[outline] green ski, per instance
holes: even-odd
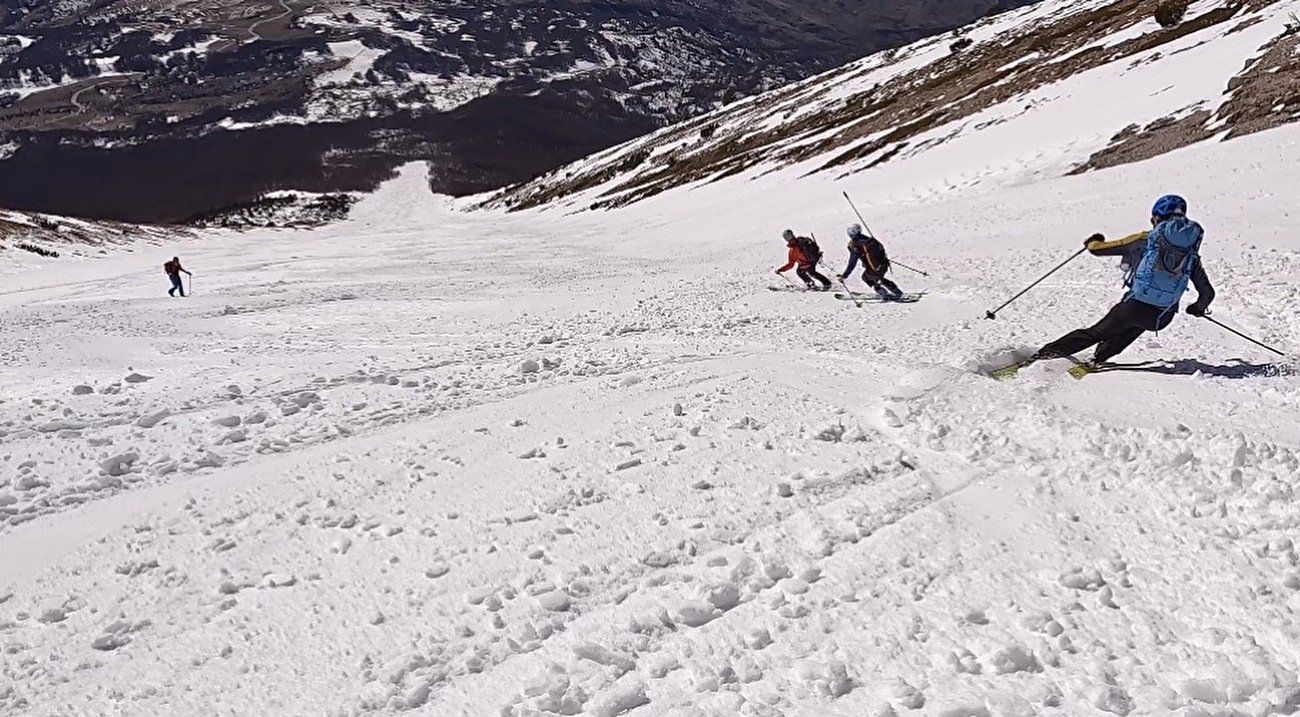
[[[1040,360],[1031,357],[988,370],[987,374],[994,379],[1001,380],[1012,378],[1018,375],[1019,370]],[[1063,358],[1071,362],[1071,366],[1067,370],[1067,374],[1076,379],[1081,379],[1089,374],[1097,372],[1100,367],[1090,362],[1086,362],[1072,356],[1054,358]]]
[[[1092,373],[1096,373],[1101,367],[1090,362],[1083,362],[1076,359],[1070,359],[1076,362],[1066,371],[1075,379],[1081,379]]]
[[[988,375],[997,380],[1004,380],[1016,377],[1020,369],[1035,362],[1033,358],[1018,361],[1014,363],[995,368],[988,371]]]

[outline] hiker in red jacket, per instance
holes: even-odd
[[[821,252],[814,239],[803,237],[796,237],[792,230],[787,229],[783,233],[783,237],[786,241],[788,249],[788,260],[786,264],[776,270],[776,274],[782,274],[792,268],[797,266],[796,273],[804,282],[807,290],[818,290],[813,283],[813,278],[821,283],[820,291],[830,290],[831,284],[829,279],[817,272],[816,266],[821,257]]]
[[[182,272],[192,277],[192,273],[186,270],[182,267],[178,257],[174,257],[169,261],[164,263],[164,271],[170,280],[172,285],[168,292],[170,296],[175,297],[178,291],[181,298],[186,296],[180,275]]]

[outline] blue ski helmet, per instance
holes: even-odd
[[[1167,217],[1175,215],[1185,215],[1187,210],[1187,202],[1180,196],[1171,194],[1162,196],[1156,201],[1152,209],[1152,215],[1158,217]]]

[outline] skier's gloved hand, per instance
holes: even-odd
[[[1187,314],[1199,317],[1204,317],[1206,312],[1207,307],[1204,306],[1198,302],[1189,305],[1186,309]]]
[[[1103,234],[1099,233],[1095,233],[1084,240],[1084,244],[1085,248],[1089,248],[1093,242],[1104,242],[1105,238]]]

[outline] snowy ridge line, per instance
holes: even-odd
[[[134,225],[112,222],[97,222],[45,214],[12,211],[0,209],[0,250],[15,249],[4,254],[5,260],[0,262],[0,275],[16,270],[23,270],[38,266],[43,256],[84,257],[94,254],[107,253],[108,249],[137,244],[158,244],[169,239],[191,236],[186,229]],[[0,294],[15,292],[0,288]]]
[[[959,52],[948,47],[952,37],[926,40],[896,51],[887,51],[805,81],[746,100],[597,155],[488,197],[485,206],[521,209],[560,205],[574,211],[623,207],[683,189],[713,193],[714,186],[732,179],[772,184],[826,172],[838,179],[863,179],[882,203],[941,197],[963,189],[990,191],[1027,181],[1135,161],[1199,141],[1241,135],[1298,119],[1300,109],[1269,102],[1267,87],[1294,83],[1294,68],[1285,62],[1300,39],[1289,31],[1285,4],[1260,0],[1248,3],[1195,2],[1180,26],[1162,29],[1150,16],[1150,6],[1133,0],[1090,3],[1048,2],[979,22],[958,34],[975,44]],[[1102,85],[1127,112],[1108,117],[1086,112],[1089,96]],[[917,173],[928,182],[923,194],[899,195],[893,189],[901,178],[910,188]],[[1008,137],[1035,137],[1033,152],[1018,147],[1007,164]],[[1170,86],[1171,79],[1182,76],[1185,65],[1196,80]]]

